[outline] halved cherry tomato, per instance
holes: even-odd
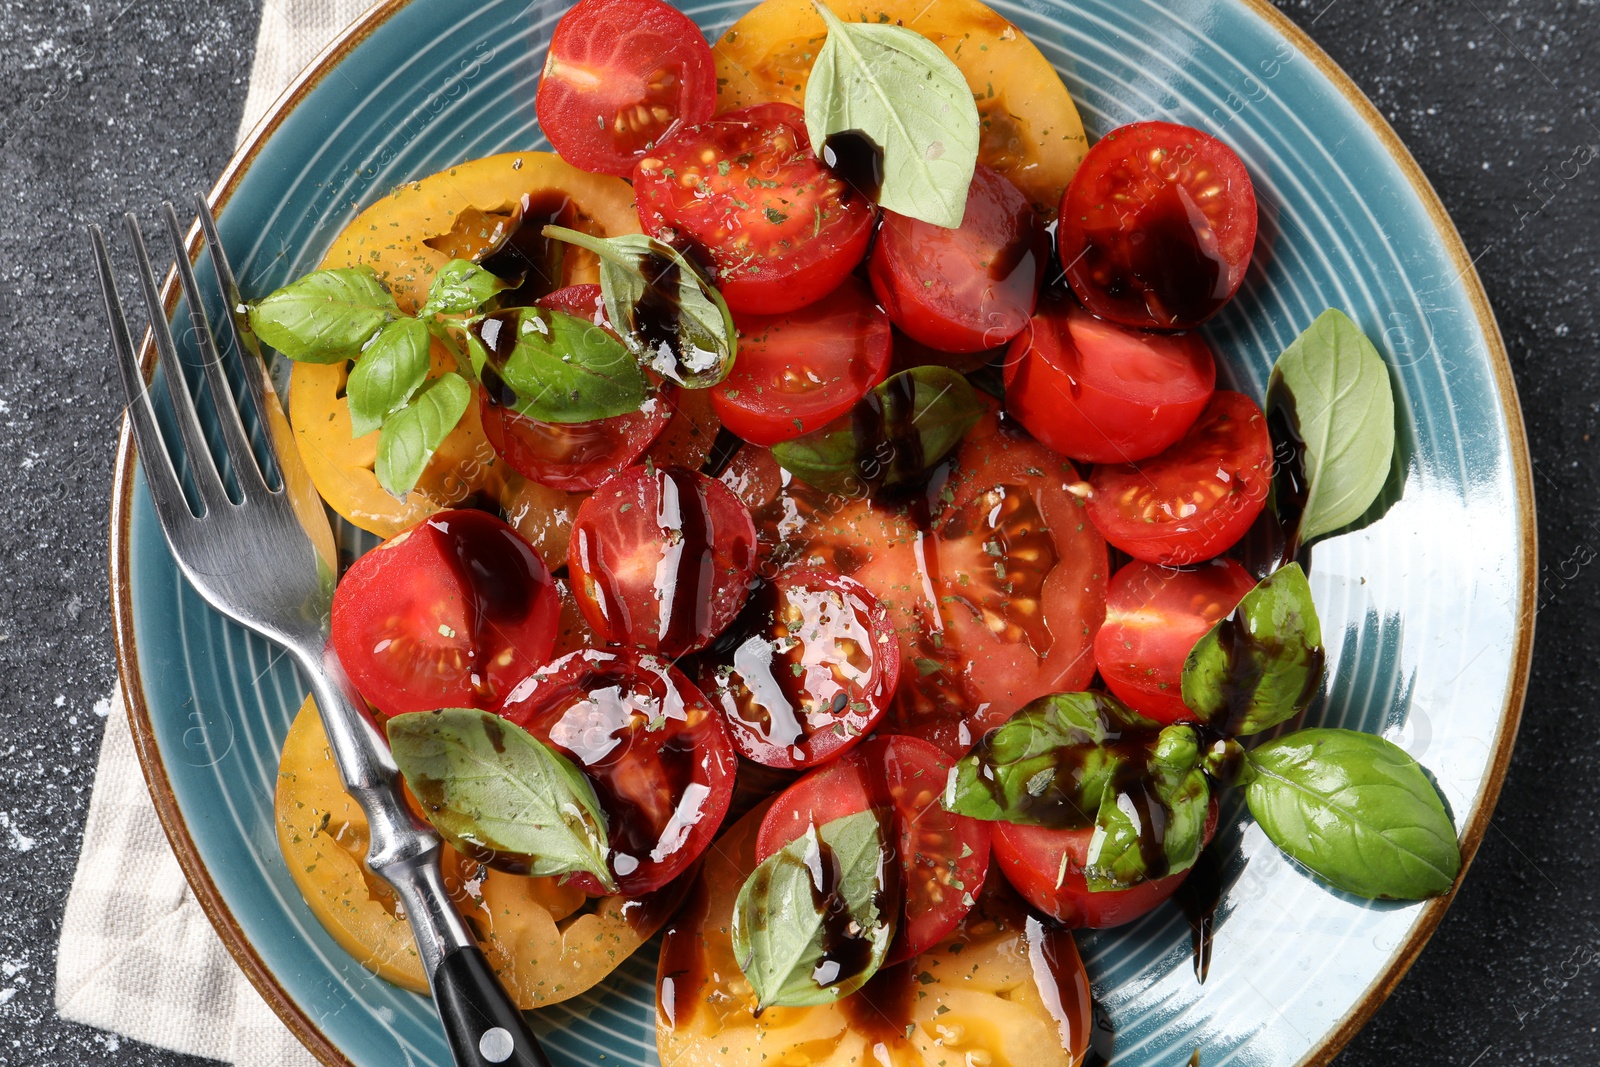
[[[735,744],[746,757],[769,766],[789,769],[820,764],[854,745],[874,729],[895,688],[900,672],[900,649],[886,611],[865,587],[850,578],[818,568],[786,571],[757,591],[735,624],[703,656],[702,687],[713,704],[721,708]]]
[[[869,809],[892,812],[902,879],[903,912],[886,962],[890,964],[917,955],[943,939],[970,909],[989,868],[989,824],[945,811],[940,802],[952,761],[936,747],[912,736],[877,736],[837,761],[806,776],[779,796],[763,821],[757,844],[757,860],[762,861],[802,835],[812,826]]]
[[[687,868],[709,844],[723,818],[732,794],[737,758],[720,716],[678,669],[655,657],[627,651],[585,650],[569,654],[517,683],[497,712],[575,760],[592,781],[608,822],[610,851],[607,859],[621,894],[636,895],[662,887]],[[589,895],[604,895],[603,887],[591,874],[575,874],[570,878]]]
[[[811,151],[802,110],[788,104],[765,104],[735,112],[684,130],[672,143],[642,159],[633,173],[640,221],[647,233],[700,254],[715,270],[717,286],[733,312],[769,315],[794,310],[821,298],[838,286],[866,253],[875,208],[827,169]]]
[[[1182,701],[1181,681],[1184,662],[1197,641],[1219,620],[1231,612],[1256,581],[1239,563],[1228,559],[1215,559],[1191,569],[1179,570],[1135,560],[1115,573],[1108,588],[1106,620],[1095,639],[1095,657],[1099,672],[1112,692],[1133,710],[1164,724],[1196,718]]]
[[[1023,330],[1034,310],[1039,288],[1049,260],[1048,233],[1024,195],[1001,174],[981,165],[974,174],[961,227],[953,230],[886,211],[868,267],[874,291],[899,329],[927,346],[946,352],[974,352],[1003,345]]]
[[[1057,234],[1060,258],[1072,288],[1087,309],[1098,316],[1138,328],[1189,329],[1205,321],[1231,299],[1242,282],[1249,265],[1257,227],[1257,203],[1249,174],[1237,155],[1222,142],[1193,128],[1165,122],[1140,122],[1112,130],[1090,150],[1063,198]]]
[[[332,605],[332,640],[343,665],[361,695],[387,715],[452,707],[491,708],[519,679],[548,661],[556,638],[559,597],[551,575],[535,551],[510,527],[492,515],[471,509],[437,513],[358,559],[337,586]]]
[[[849,278],[828,296],[799,310],[772,316],[735,316],[739,332],[738,357],[729,376],[711,391],[712,403],[724,425],[750,443],[770,445],[807,433],[846,413],[866,392],[886,378],[891,356],[891,330],[888,316],[877,306],[866,284]]]
[[[1089,462],[1130,463],[1156,455],[1180,439],[1201,413],[1215,386],[1215,363],[1209,347],[1197,334],[1165,335],[1136,331],[1094,317],[1069,299],[1050,302],[1033,317],[1028,328],[1013,341],[1005,363],[1006,409],[1044,444],[1073,459]]]
[[[1218,390],[1184,438],[1160,454],[1139,463],[1098,466],[1091,475],[1088,515],[1109,542],[1139,560],[1171,566],[1190,565],[1221,554],[1242,537],[1265,505],[1273,472],[1272,447],[1264,415],[1252,400],[1239,393]]]
[[[540,126],[560,156],[581,169],[627,177],[639,160],[687,126],[709,119],[715,108],[715,64],[710,48],[696,24],[678,10],[658,0],[580,0],[557,22],[537,92],[536,108]]]
[[[604,483],[578,508],[567,558],[574,596],[591,626],[607,643],[632,646],[673,658],[704,647],[731,622],[744,605],[755,562],[755,531],[748,511],[725,485],[698,472],[638,466],[625,470]]]
[[[1083,868],[1096,827],[1059,829],[994,822],[992,843],[996,867],[1029,903],[1049,917],[1070,927],[1106,928],[1122,925],[1142,916],[1173,895],[1193,868],[1121,889],[1096,892],[1089,890]],[[1216,799],[1211,800],[1202,840],[1208,845],[1214,835],[1218,814]]]

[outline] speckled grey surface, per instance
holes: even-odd
[[[1395,126],[1434,182],[1475,257],[1506,337],[1528,419],[1540,513],[1541,611],[1532,685],[1514,763],[1490,831],[1459,896],[1423,957],[1338,1062],[1347,1066],[1490,1067],[1507,1064],[1595,1064],[1600,1053],[1600,832],[1600,678],[1596,583],[1600,400],[1600,163],[1578,164],[1600,149],[1600,4],[1593,0],[1276,1],[1345,67]],[[204,1063],[61,1022],[51,1006],[56,931],[77,853],[114,665],[107,608],[106,519],[118,405],[82,229],[131,207],[151,217],[160,200],[209,186],[228,156],[249,73],[258,8],[251,0],[97,0],[69,5],[0,0],[0,465],[0,992],[0,1065],[132,1064],[171,1067]]]

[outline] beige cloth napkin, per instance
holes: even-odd
[[[140,769],[119,690],[111,699],[81,853],[64,915],[57,957],[55,1004],[62,1017],[165,1048],[247,1067],[315,1067],[316,1061],[279,1020],[234,964],[189,888],[161,828]],[[371,0],[265,0],[239,138],[243,139],[288,85],[334,36],[365,10]]]

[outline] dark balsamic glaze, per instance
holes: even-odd
[[[707,957],[699,932],[707,920],[709,908],[709,892],[704,880],[696,876],[682,909],[664,932],[658,965],[657,1006],[659,1016],[672,1028],[681,1028],[691,1021],[702,1000],[701,991],[706,979]]]
[[[1305,465],[1306,446],[1300,431],[1300,425],[1292,394],[1285,387],[1269,390],[1266,416],[1268,429],[1274,451],[1274,471],[1272,485],[1272,507],[1283,543],[1280,553],[1280,566],[1296,560],[1301,554],[1299,531],[1309,489]],[[1302,565],[1309,567],[1309,558]]]
[[[1108,1014],[1097,999],[1092,1004],[1092,1017],[1089,1045],[1084,1058],[1079,1067],[1108,1067],[1112,1062],[1115,1049],[1115,1028]]]
[[[743,438],[734,433],[725,426],[720,425],[706,459],[700,469],[701,473],[713,478],[719,478],[726,470],[745,443]]]
[[[464,606],[473,665],[472,685],[487,698],[496,698],[489,690],[488,673],[490,661],[503,642],[496,634],[523,621],[537,602],[539,593],[549,582],[548,571],[526,542],[505,526],[480,511],[460,510],[433,517],[428,523],[443,550],[443,556],[467,597]]]
[[[1200,1051],[1197,1047],[1193,1052],[1188,1062],[1188,1067],[1201,1067],[1201,1062]]]
[[[876,203],[880,195],[884,178],[884,150],[865,132],[858,130],[846,130],[833,133],[826,138],[819,154],[821,160],[840,180],[870,201]]]
[[[853,407],[850,415],[857,451],[857,472],[866,488],[874,492],[887,484],[902,484],[920,481],[924,471],[924,454],[920,434],[915,424],[915,383],[909,375],[898,375],[888,380],[882,389],[869,390]]]
[[[1128,306],[1132,311],[1149,313],[1165,323],[1179,325],[1203,321],[1230,297],[1229,263],[1219,252],[1211,223],[1179,186],[1162,190],[1138,212],[1135,232],[1116,231],[1103,242],[1092,238],[1083,255],[1081,272],[1094,280],[1110,298]]]
[[[490,405],[513,409],[517,408],[521,401],[515,391],[504,381],[499,369],[506,365],[515,349],[521,314],[519,309],[513,308],[489,314],[470,328],[484,347],[487,356],[479,377]]]
[[[839,1005],[851,1031],[864,1037],[869,1051],[882,1046],[889,1056],[889,1067],[919,1067],[924,1061],[907,1035],[913,1024],[916,987],[916,962],[914,958],[881,969],[857,992],[840,1000]]]
[[[681,268],[678,259],[655,251],[649,251],[641,255],[640,269],[646,283],[643,292],[634,309],[633,331],[638,342],[647,353],[677,352],[682,311],[679,290]]]
[[[666,885],[657,890],[624,900],[619,909],[623,918],[636,931],[648,935],[652,933],[684,903],[690,891],[698,882],[700,863],[696,862]]]
[[[1272,644],[1257,637],[1251,631],[1243,603],[1215,625],[1218,639],[1228,665],[1228,672],[1219,683],[1226,706],[1223,715],[1209,724],[1214,731],[1226,737],[1236,737],[1245,725],[1252,699],[1261,680],[1260,661],[1278,651]],[[1319,646],[1309,650],[1306,680],[1302,691],[1295,700],[1295,706],[1303,708],[1315,695],[1321,685],[1326,651]],[[1258,588],[1269,588],[1273,578],[1269,576],[1259,583]]]
[[[1205,848],[1201,852],[1194,865],[1174,895],[1174,899],[1184,913],[1191,927],[1191,939],[1194,971],[1198,981],[1203,984],[1207,979],[1212,952],[1215,913],[1220,903],[1223,890],[1223,862],[1215,849]]]
[[[712,545],[712,522],[704,496],[693,472],[674,469],[661,469],[656,472],[658,505],[657,520],[661,529],[677,529],[681,536],[667,551],[676,557],[665,571],[658,571],[657,588],[664,609],[659,638],[659,651],[664,656],[675,657],[688,651],[707,628],[713,588],[717,577]]]
[[[475,257],[480,266],[500,278],[516,284],[500,294],[500,305],[504,307],[527,306],[561,288],[564,242],[544,236],[543,229],[550,224],[570,228],[577,220],[577,212],[570,198],[556,190],[522,195],[503,239]]]

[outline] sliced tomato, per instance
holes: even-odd
[[[638,161],[686,127],[711,117],[716,103],[715,64],[709,45],[692,19],[660,0],[580,0],[557,22],[537,92],[536,107],[540,127],[563,159],[585,170],[627,177]]]
[[[662,887],[688,867],[709,844],[725,814],[732,794],[738,758],[720,717],[686,676],[662,659],[626,651],[585,650],[569,654],[519,682],[496,711],[576,761],[592,782],[608,820],[610,852],[607,858],[621,895],[633,896]],[[570,876],[586,893],[603,896],[604,888],[591,874]]]
[[[1272,447],[1264,415],[1254,402],[1240,393],[1217,390],[1196,422],[1180,441],[1156,456],[1138,463],[1100,466],[1091,475],[1088,515],[1109,542],[1137,559],[1169,566],[1184,566],[1212,558],[1227,550],[1243,536],[1265,505],[1273,472]]]
[[[799,310],[771,316],[736,316],[739,355],[728,377],[711,390],[712,403],[723,424],[749,442],[768,446],[812,431],[844,414],[868,391],[887,376],[891,353],[891,329],[888,317],[876,303],[868,287],[857,279],[847,279],[829,295]]]
[[[811,151],[802,110],[789,104],[760,104],[687,129],[669,145],[640,161],[633,174],[640,221],[647,233],[695,252],[714,268],[716,284],[733,312],[770,316],[817,301],[838,286],[864,256],[871,236],[874,207],[826,168]]]
[[[1023,330],[1033,312],[1050,253],[1047,229],[1017,187],[993,169],[979,165],[969,190],[962,226],[953,230],[886,211],[868,267],[874,291],[899,329],[929,347],[946,352],[976,352],[1004,345]]]
[[[802,779],[778,797],[763,822],[757,842],[757,861],[762,861],[803,835],[809,827],[872,808],[892,813],[905,902],[887,964],[913,957],[942,940],[971,908],[988,870],[990,827],[986,823],[945,811],[940,802],[952,761],[935,746],[908,736],[879,736]]]
[[[1063,197],[1057,233],[1060,258],[1072,288],[1087,309],[1097,315],[1136,328],[1189,329],[1205,321],[1230,300],[1242,282],[1249,265],[1258,224],[1256,198],[1249,174],[1237,155],[1221,141],[1192,128],[1167,122],[1141,122],[1114,129],[1091,148]]]
[[[1028,328],[1014,340],[1007,355],[1004,375],[1007,411],[1044,444],[1074,460],[1125,464],[1153,456],[1180,440],[1204,408],[1215,387],[1215,364],[1210,348],[1197,334],[1165,335],[1133,330],[1092,316],[1070,299],[1050,302],[1033,317]]]
[[[1195,717],[1182,700],[1181,683],[1184,662],[1197,641],[1220,619],[1230,614],[1256,581],[1237,561],[1219,558],[1189,569],[1175,569],[1136,560],[1119,569],[1108,586],[1106,620],[1095,639],[1095,658],[1100,674],[1114,694],[1134,710],[1165,725]]]
[[[332,610],[332,639],[341,662],[359,692],[387,716],[450,707],[490,708],[522,677],[549,660],[556,637],[559,596],[549,571],[529,544],[497,517],[475,510],[441,511],[367,553],[353,564],[335,589]]]
[[[627,645],[673,658],[704,647],[733,620],[745,603],[755,561],[755,532],[749,513],[726,485],[697,472],[635,465],[602,484],[577,510],[567,559],[575,598],[594,631],[610,644]]]

